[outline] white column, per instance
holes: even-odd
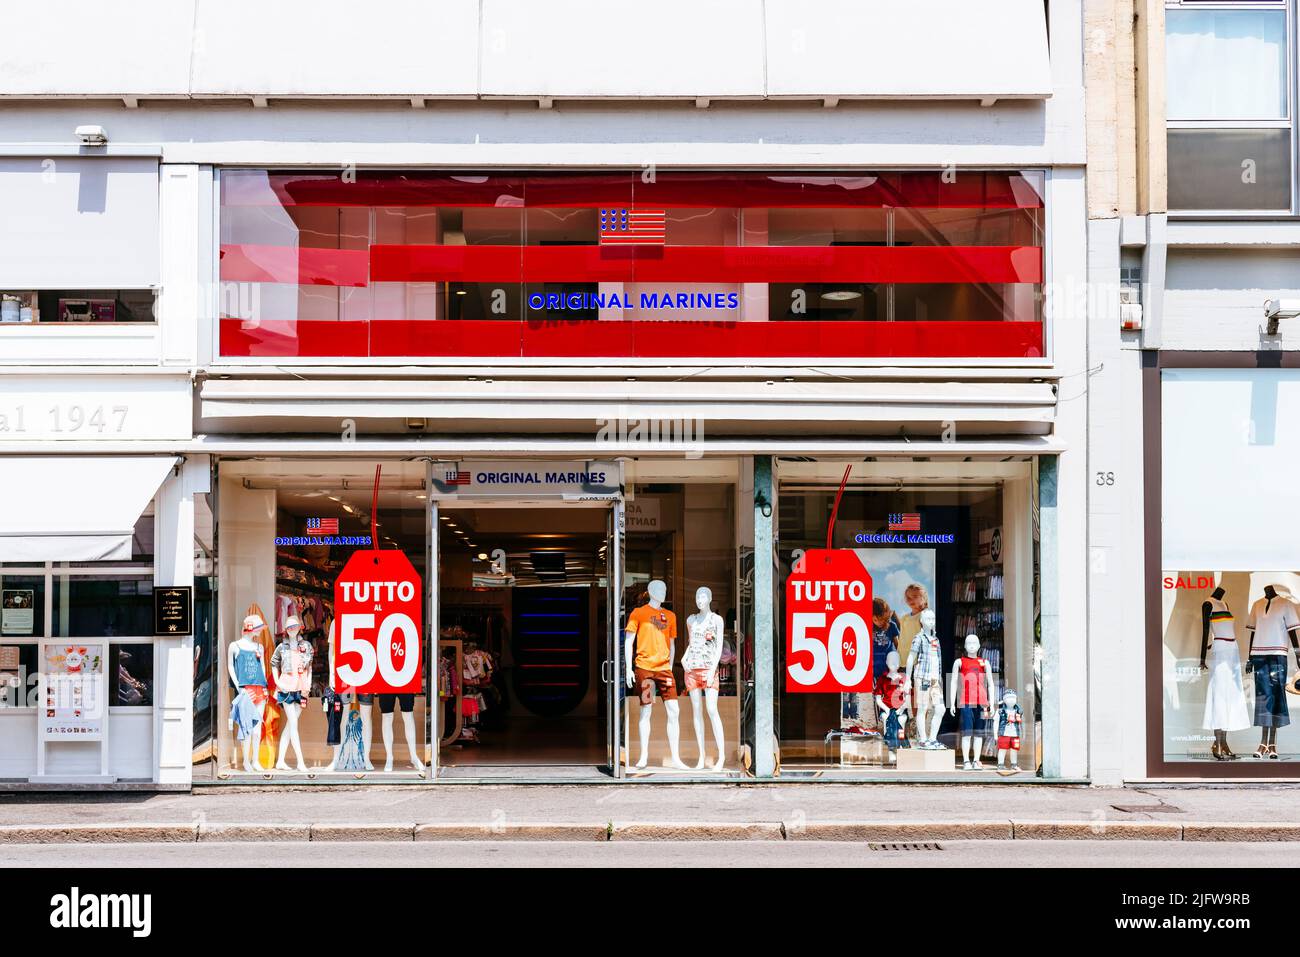
[[[155,638],[154,703],[154,783],[187,786],[192,782],[193,696],[193,672],[194,638]],[[155,585],[192,587],[194,583],[194,495],[209,492],[210,472],[209,456],[192,455],[185,458],[179,469],[165,480],[155,498]]]
[[[1044,754],[1048,775],[1076,779],[1089,775],[1087,582],[1088,570],[1088,480],[1087,417],[1089,378],[1086,295],[1087,226],[1083,169],[1057,169],[1053,171],[1049,190],[1048,227],[1051,249],[1048,278],[1051,287],[1049,325],[1056,368],[1059,376],[1055,432],[1065,448],[1058,462],[1057,555],[1049,555],[1045,538],[1041,557],[1044,583],[1054,567],[1059,598],[1059,656],[1051,679],[1057,682],[1059,728],[1047,728],[1045,738],[1059,741],[1059,755]],[[1045,673],[1045,699],[1053,695]]]
[[[210,215],[203,216],[202,204],[210,201],[210,186],[205,189],[199,166],[163,164],[160,168],[161,295],[158,303],[163,365],[193,367],[197,361],[200,319],[209,315],[200,278],[206,272],[202,251],[211,249],[201,229],[201,223],[211,223]]]

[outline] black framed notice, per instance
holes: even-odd
[[[189,636],[193,634],[193,586],[155,586],[153,590],[154,622],[154,636]]]

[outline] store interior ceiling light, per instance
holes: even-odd
[[[343,478],[328,476],[309,478],[281,479],[270,477],[244,477],[241,484],[247,490],[278,490],[309,492],[324,492],[330,500],[341,501],[337,496],[329,494],[329,490],[364,492],[368,495],[374,490],[373,472],[369,479]],[[412,479],[400,480],[395,477],[391,479],[386,475],[381,479],[381,491],[423,491],[427,488],[423,479]]]
[[[850,290],[834,290],[822,293],[820,298],[832,301],[849,301],[861,298],[861,292]]]

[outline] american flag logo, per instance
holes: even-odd
[[[888,530],[902,532],[919,532],[921,528],[921,515],[917,513],[891,513],[888,517]]]
[[[456,471],[447,471],[445,474],[445,483],[454,486],[469,485],[471,481],[470,472],[461,470]]]
[[[337,535],[339,532],[339,519],[333,518],[312,517],[306,520],[306,530],[309,534],[320,535]]]
[[[666,209],[650,210],[619,208],[603,209],[599,210],[599,241],[601,245],[666,245]]]

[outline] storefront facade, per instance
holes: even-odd
[[[1286,0],[1246,4],[1169,0],[1137,11],[1133,3],[1098,4],[1088,26],[1098,52],[1087,93],[1102,102],[1116,93],[1137,105],[1118,127],[1101,111],[1089,127],[1090,332],[1089,515],[1089,643],[1093,681],[1090,737],[1094,779],[1106,783],[1150,781],[1294,782],[1298,755],[1292,738],[1295,590],[1285,471],[1293,453],[1295,324],[1297,213],[1295,2]]]
[[[1088,780],[1087,673],[1081,581],[1085,575],[1084,436],[1087,372],[1078,282],[1086,257],[1077,4],[1054,3],[1051,55],[1042,4],[1001,7],[989,41],[1017,52],[1021,72],[979,64],[929,79],[952,90],[880,104],[829,93],[880,79],[826,76],[811,102],[695,94],[666,111],[650,87],[610,115],[609,91],[572,96],[493,91],[436,111],[418,96],[364,108],[303,103],[275,92],[213,111],[185,102],[146,111],[95,105],[114,143],[158,152],[158,349],[149,374],[185,376],[184,431],[140,438],[131,453],[174,458],[199,527],[159,531],[176,555],[203,544],[171,579],[210,597],[210,616],[169,649],[169,702],[185,700],[184,734],[161,735],[155,778],[184,752],[184,784],[417,784],[483,781]],[[853,645],[871,649],[874,677],[914,673],[929,709],[889,726],[888,687],[844,691],[800,685],[811,664],[788,623],[805,553],[825,546],[852,557],[871,576],[874,600]],[[347,652],[336,604],[352,558],[373,548],[400,554],[418,586],[418,679],[393,692],[337,688],[335,665]],[[640,622],[677,632],[667,664],[642,657]],[[50,140],[67,109],[42,104],[28,118]],[[787,69],[772,49],[767,83]],[[752,53],[745,33],[728,59]]]

